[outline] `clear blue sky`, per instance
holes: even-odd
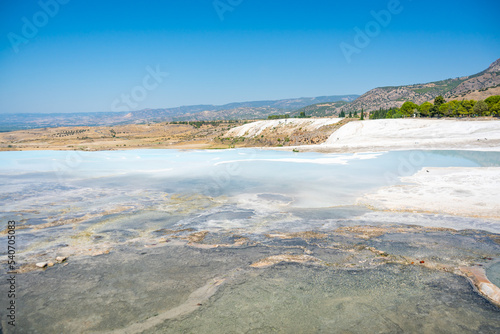
[[[418,83],[471,74],[481,71],[500,56],[500,1],[450,1],[402,0],[387,24],[376,26],[370,12],[386,10],[393,0],[349,1],[218,0],[218,4],[227,4],[233,11],[214,8],[214,0],[130,1],[58,0],[65,3],[54,9],[53,4],[44,10],[37,1],[3,0],[0,5],[0,113],[51,112],[87,112],[167,107],[197,104],[222,104],[232,102],[325,95],[360,94],[378,86]],[[367,23],[372,29],[369,44],[360,46],[348,62],[341,49],[341,42],[355,47],[355,27],[365,30]],[[161,72],[168,72],[159,84],[149,77],[147,68],[154,69],[158,66]],[[130,107],[123,102],[122,94],[135,94]],[[41,0],[48,5],[57,0]]]

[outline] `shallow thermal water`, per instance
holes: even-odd
[[[209,333],[232,332],[238,333],[379,332],[471,332],[494,333],[500,331],[500,310],[475,292],[467,280],[455,272],[460,266],[484,265],[493,283],[500,281],[500,270],[493,262],[500,257],[500,220],[453,216],[432,213],[384,212],[356,205],[356,199],[381,187],[400,184],[399,177],[413,174],[424,167],[479,167],[500,166],[500,153],[465,151],[404,151],[357,154],[331,154],[279,152],[266,150],[238,149],[205,151],[144,150],[98,152],[33,151],[0,153],[0,197],[2,221],[16,220],[16,254],[20,271],[17,275],[17,331],[42,333],[121,332]],[[59,254],[70,257],[65,263],[44,269],[35,268],[34,263],[54,260]],[[2,328],[8,331],[4,313],[6,302],[1,301]],[[3,279],[0,285],[2,295],[6,295],[7,285]],[[1,245],[8,244],[4,231],[0,236]],[[6,249],[2,246],[2,262],[6,257]]]

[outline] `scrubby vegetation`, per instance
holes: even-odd
[[[283,115],[269,115],[267,119],[269,120],[278,119],[286,119],[290,117],[290,115],[289,114],[285,114]]]
[[[268,116],[267,120],[280,119],[286,119],[290,118],[290,115],[288,114],[284,114],[282,115],[272,115]],[[305,111],[301,111],[297,116],[293,116],[293,118],[310,118],[311,116],[306,115]]]
[[[218,120],[219,121],[174,121],[166,123],[168,124],[175,124],[190,125],[196,128],[200,128],[204,125],[208,125],[216,127],[222,124],[241,123],[241,121],[237,120],[226,120],[222,121]]]
[[[71,129],[69,130],[63,130],[53,134],[52,136],[57,137],[64,137],[71,136],[83,133],[90,130],[86,129]]]
[[[470,100],[453,100],[446,102],[442,96],[438,96],[434,99],[434,103],[428,102],[424,102],[420,106],[410,101],[405,102],[400,108],[382,109],[370,112],[370,119],[394,118],[411,117],[463,117],[500,116],[500,95],[496,95],[480,101]]]

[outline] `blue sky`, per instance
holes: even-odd
[[[325,95],[360,94],[378,86],[419,83],[478,73],[500,56],[500,3],[496,1],[442,1],[410,0],[358,1],[221,0],[143,1],[46,0],[36,1],[3,0],[0,5],[0,113],[53,112],[87,112],[169,107],[197,104],[222,104],[232,102]],[[365,34],[368,26],[368,39],[355,41],[356,27]],[[380,25],[370,13],[383,11],[387,14]],[[346,57],[340,45],[356,48],[355,52]],[[160,72],[155,78],[149,73]]]

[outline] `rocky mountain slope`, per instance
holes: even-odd
[[[363,108],[368,111],[375,110],[381,108],[399,107],[406,101],[410,100],[419,104],[428,101],[433,100],[436,96],[441,95],[446,98],[458,97],[462,94],[475,90],[479,90],[498,85],[500,85],[500,59],[498,59],[487,69],[474,75],[428,83],[404,86],[376,88],[367,92],[346,107],[348,111],[360,110]]]
[[[484,100],[490,96],[499,95],[500,95],[500,85],[497,85],[492,87],[469,91],[461,94],[457,96],[452,96],[446,99],[447,101],[452,100],[477,100],[475,101]]]
[[[350,103],[324,103],[316,104],[302,108],[301,111],[305,111],[307,115],[318,116],[328,116],[337,115],[342,109],[347,113],[361,110],[370,111],[382,108],[400,107],[406,101],[411,101],[420,104],[426,101],[432,101],[436,96],[441,95],[446,99],[462,99],[468,96],[475,96],[483,99],[487,97],[495,94],[496,90],[490,88],[500,87],[500,58],[494,62],[485,70],[477,74],[458,78],[444,80],[422,84],[418,84],[403,86],[397,86],[381,87],[370,90],[354,101]]]

